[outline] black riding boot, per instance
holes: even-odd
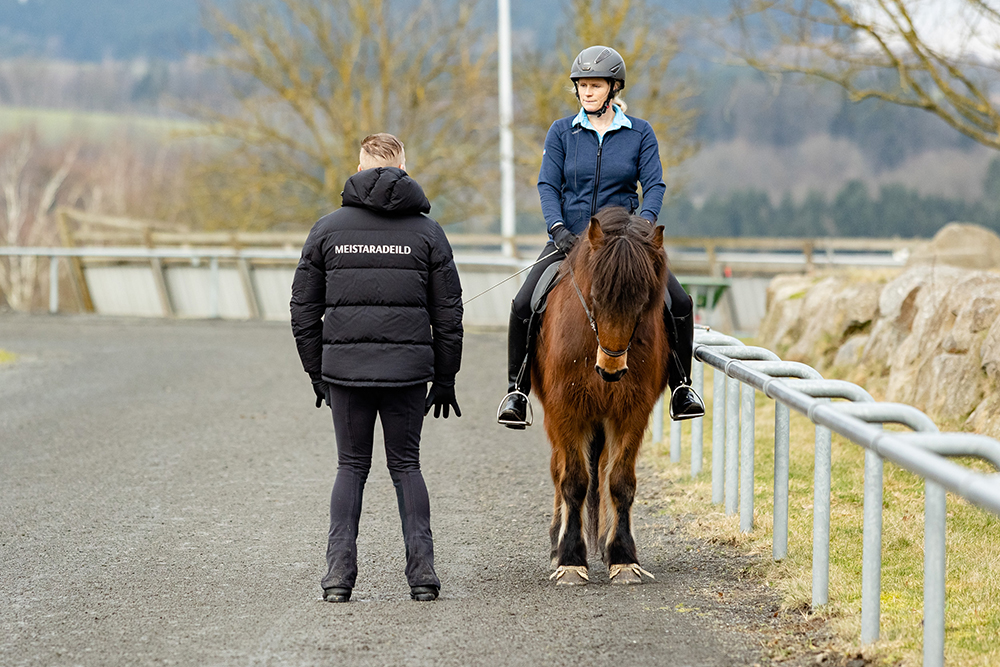
[[[697,418],[705,416],[705,407],[702,399],[691,385],[690,373],[692,364],[694,327],[693,313],[681,318],[675,318],[666,307],[664,317],[667,329],[671,356],[669,367],[668,383],[671,389],[669,408],[670,418],[675,421]]]
[[[510,315],[508,334],[508,393],[503,399],[498,409],[497,418],[498,422],[512,429],[520,430],[531,424],[528,394],[530,390],[530,379],[529,338],[532,320],[537,318],[522,319],[512,311]]]

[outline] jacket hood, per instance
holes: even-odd
[[[347,180],[342,194],[344,206],[363,207],[380,213],[401,214],[429,213],[431,206],[421,187],[402,170],[394,167],[380,167],[357,172]]]

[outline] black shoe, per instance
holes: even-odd
[[[435,600],[438,596],[439,592],[439,587],[431,585],[427,585],[425,586],[411,586],[410,589],[411,600],[422,601],[422,602]]]
[[[531,425],[533,418],[529,399],[527,395],[515,389],[506,395],[498,408],[497,422],[511,429],[522,430]]]
[[[347,602],[350,600],[352,589],[344,587],[333,587],[331,588],[325,588],[323,597],[324,601],[338,603]]]
[[[511,311],[508,330],[508,393],[502,400],[497,412],[497,422],[509,428],[519,430],[531,425],[533,417],[528,396],[530,389],[530,355],[533,332],[538,327],[539,319],[537,313],[526,319],[520,318]]]
[[[695,390],[689,385],[679,385],[672,391],[669,404],[669,415],[672,420],[678,421],[697,418],[705,416],[705,407],[701,398]]]

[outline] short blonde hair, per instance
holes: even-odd
[[[363,170],[379,167],[398,167],[405,163],[404,145],[397,137],[388,133],[376,133],[365,137],[361,143],[361,149],[359,157],[359,165]]]

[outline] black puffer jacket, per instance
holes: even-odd
[[[440,226],[426,214],[431,207],[420,186],[399,168],[378,168],[359,172],[348,179],[343,194],[343,207],[321,218],[313,227],[305,243],[292,286],[291,311],[293,333],[304,369],[314,379],[349,386],[404,386],[433,381],[452,384],[460,366],[463,339],[461,289],[449,242]]]

